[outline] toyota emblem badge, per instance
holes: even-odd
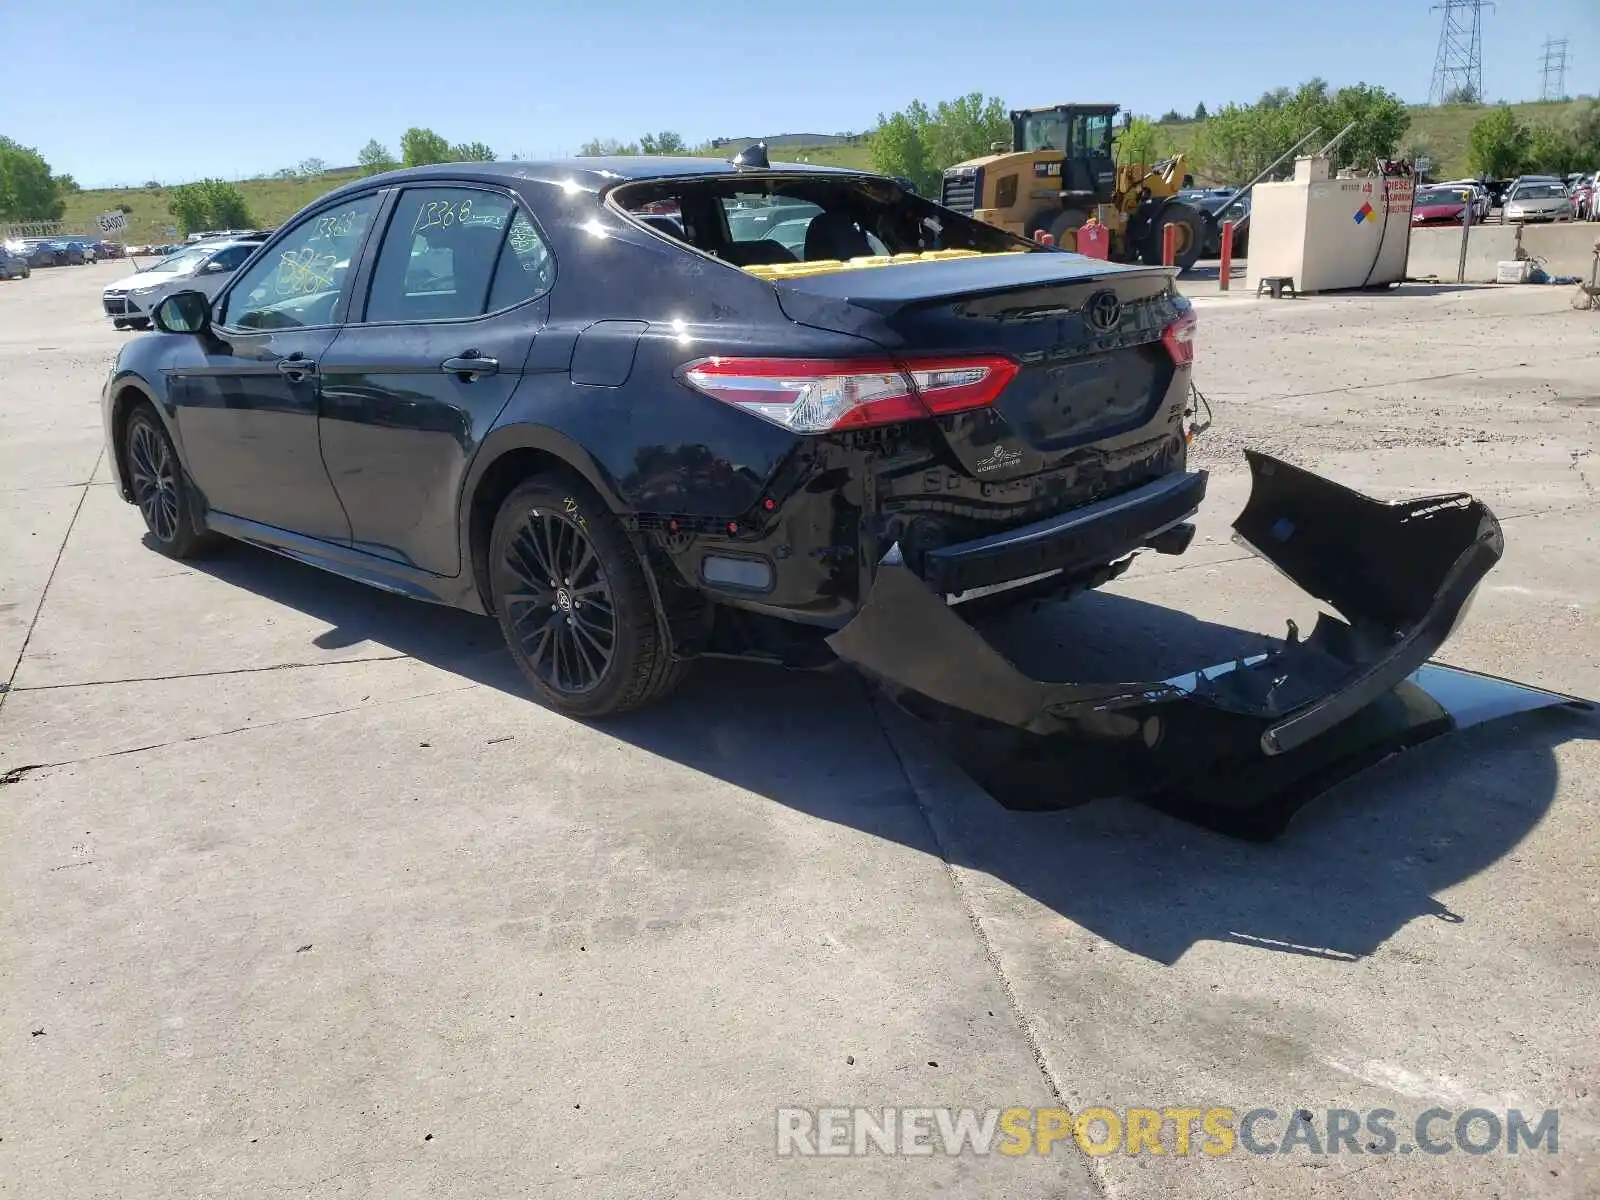
[[[1107,334],[1115,330],[1120,321],[1122,313],[1122,305],[1115,293],[1109,290],[1101,290],[1088,297],[1085,307],[1087,321],[1092,330],[1101,334]]]

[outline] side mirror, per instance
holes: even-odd
[[[202,334],[209,330],[211,317],[210,310],[211,300],[202,292],[189,290],[172,293],[160,302],[152,314],[153,323],[161,332],[172,333]]]

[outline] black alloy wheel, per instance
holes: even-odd
[[[615,604],[607,577],[588,535],[572,518],[550,508],[530,508],[506,549],[504,566],[522,586],[501,596],[522,651],[538,678],[551,688],[566,695],[582,695],[600,684],[615,657],[617,636]]]
[[[125,461],[131,493],[155,547],[166,556],[180,559],[192,557],[208,549],[216,539],[197,528],[189,504],[188,482],[171,440],[157,414],[144,404],[129,417],[125,430]]]
[[[490,603],[515,662],[546,704],[560,712],[582,718],[604,717],[642,706],[668,693],[687,672],[688,663],[674,658],[637,547],[614,513],[589,486],[563,473],[534,476],[520,484],[502,502],[491,531],[487,562]]]
[[[141,420],[134,423],[130,431],[129,444],[129,468],[134,498],[148,529],[158,541],[169,542],[176,536],[179,519],[178,486],[175,462],[159,432],[146,421]]]

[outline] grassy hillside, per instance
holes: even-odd
[[[133,244],[172,240],[167,231],[175,223],[167,207],[166,188],[87,189],[68,197],[63,222],[66,232],[92,233],[97,215],[125,204],[130,209],[128,230],[120,239]],[[313,180],[259,179],[236,182],[254,220],[264,226],[276,225],[313,200],[357,176],[357,169],[333,170]],[[838,138],[829,144],[815,145],[792,139],[772,148],[773,156],[782,160],[863,168],[870,167],[869,149],[865,141],[855,145]],[[708,156],[727,157],[749,140],[744,140],[703,152]]]
[[[1454,105],[1441,107],[1411,107],[1411,124],[1401,150],[1409,152],[1415,150],[1427,154],[1433,161],[1432,177],[1440,180],[1470,175],[1469,133],[1474,123],[1489,111],[1489,105]],[[1519,120],[1527,124],[1564,122],[1574,114],[1578,101],[1524,102],[1509,106]],[[1162,153],[1193,151],[1200,126],[1194,122],[1159,126]],[[1339,130],[1323,131],[1330,140]]]
[[[93,232],[95,218],[102,213],[125,204],[130,209],[128,230],[120,239],[132,243],[169,241],[172,237],[166,232],[175,222],[167,208],[166,188],[87,189],[68,197],[62,224],[66,232]],[[253,219],[265,226],[275,225],[311,201],[356,176],[356,170],[333,171],[311,180],[262,179],[241,181],[236,185],[244,197]]]
[[[98,213],[126,204],[131,211],[127,242],[166,241],[171,220],[163,188],[85,190],[68,198],[64,223],[69,232],[89,232]],[[1434,159],[1434,177],[1447,178],[1468,174],[1468,134],[1473,123],[1487,111],[1486,106],[1461,105],[1438,108],[1414,107],[1406,148],[1421,147]],[[314,180],[258,179],[237,183],[254,219],[264,225],[275,225],[323,193],[356,176],[354,168],[332,171]],[[847,139],[834,135],[790,134],[769,138],[775,159],[870,169],[870,137]],[[1561,121],[1569,118],[1576,102],[1513,104],[1512,109],[1525,122]],[[1164,152],[1193,150],[1199,125],[1189,123],[1160,126]],[[726,157],[749,140],[743,138],[703,151],[708,156]]]

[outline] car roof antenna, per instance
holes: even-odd
[[[767,146],[764,141],[755,143],[746,147],[728,160],[734,166],[741,169],[770,169]]]

